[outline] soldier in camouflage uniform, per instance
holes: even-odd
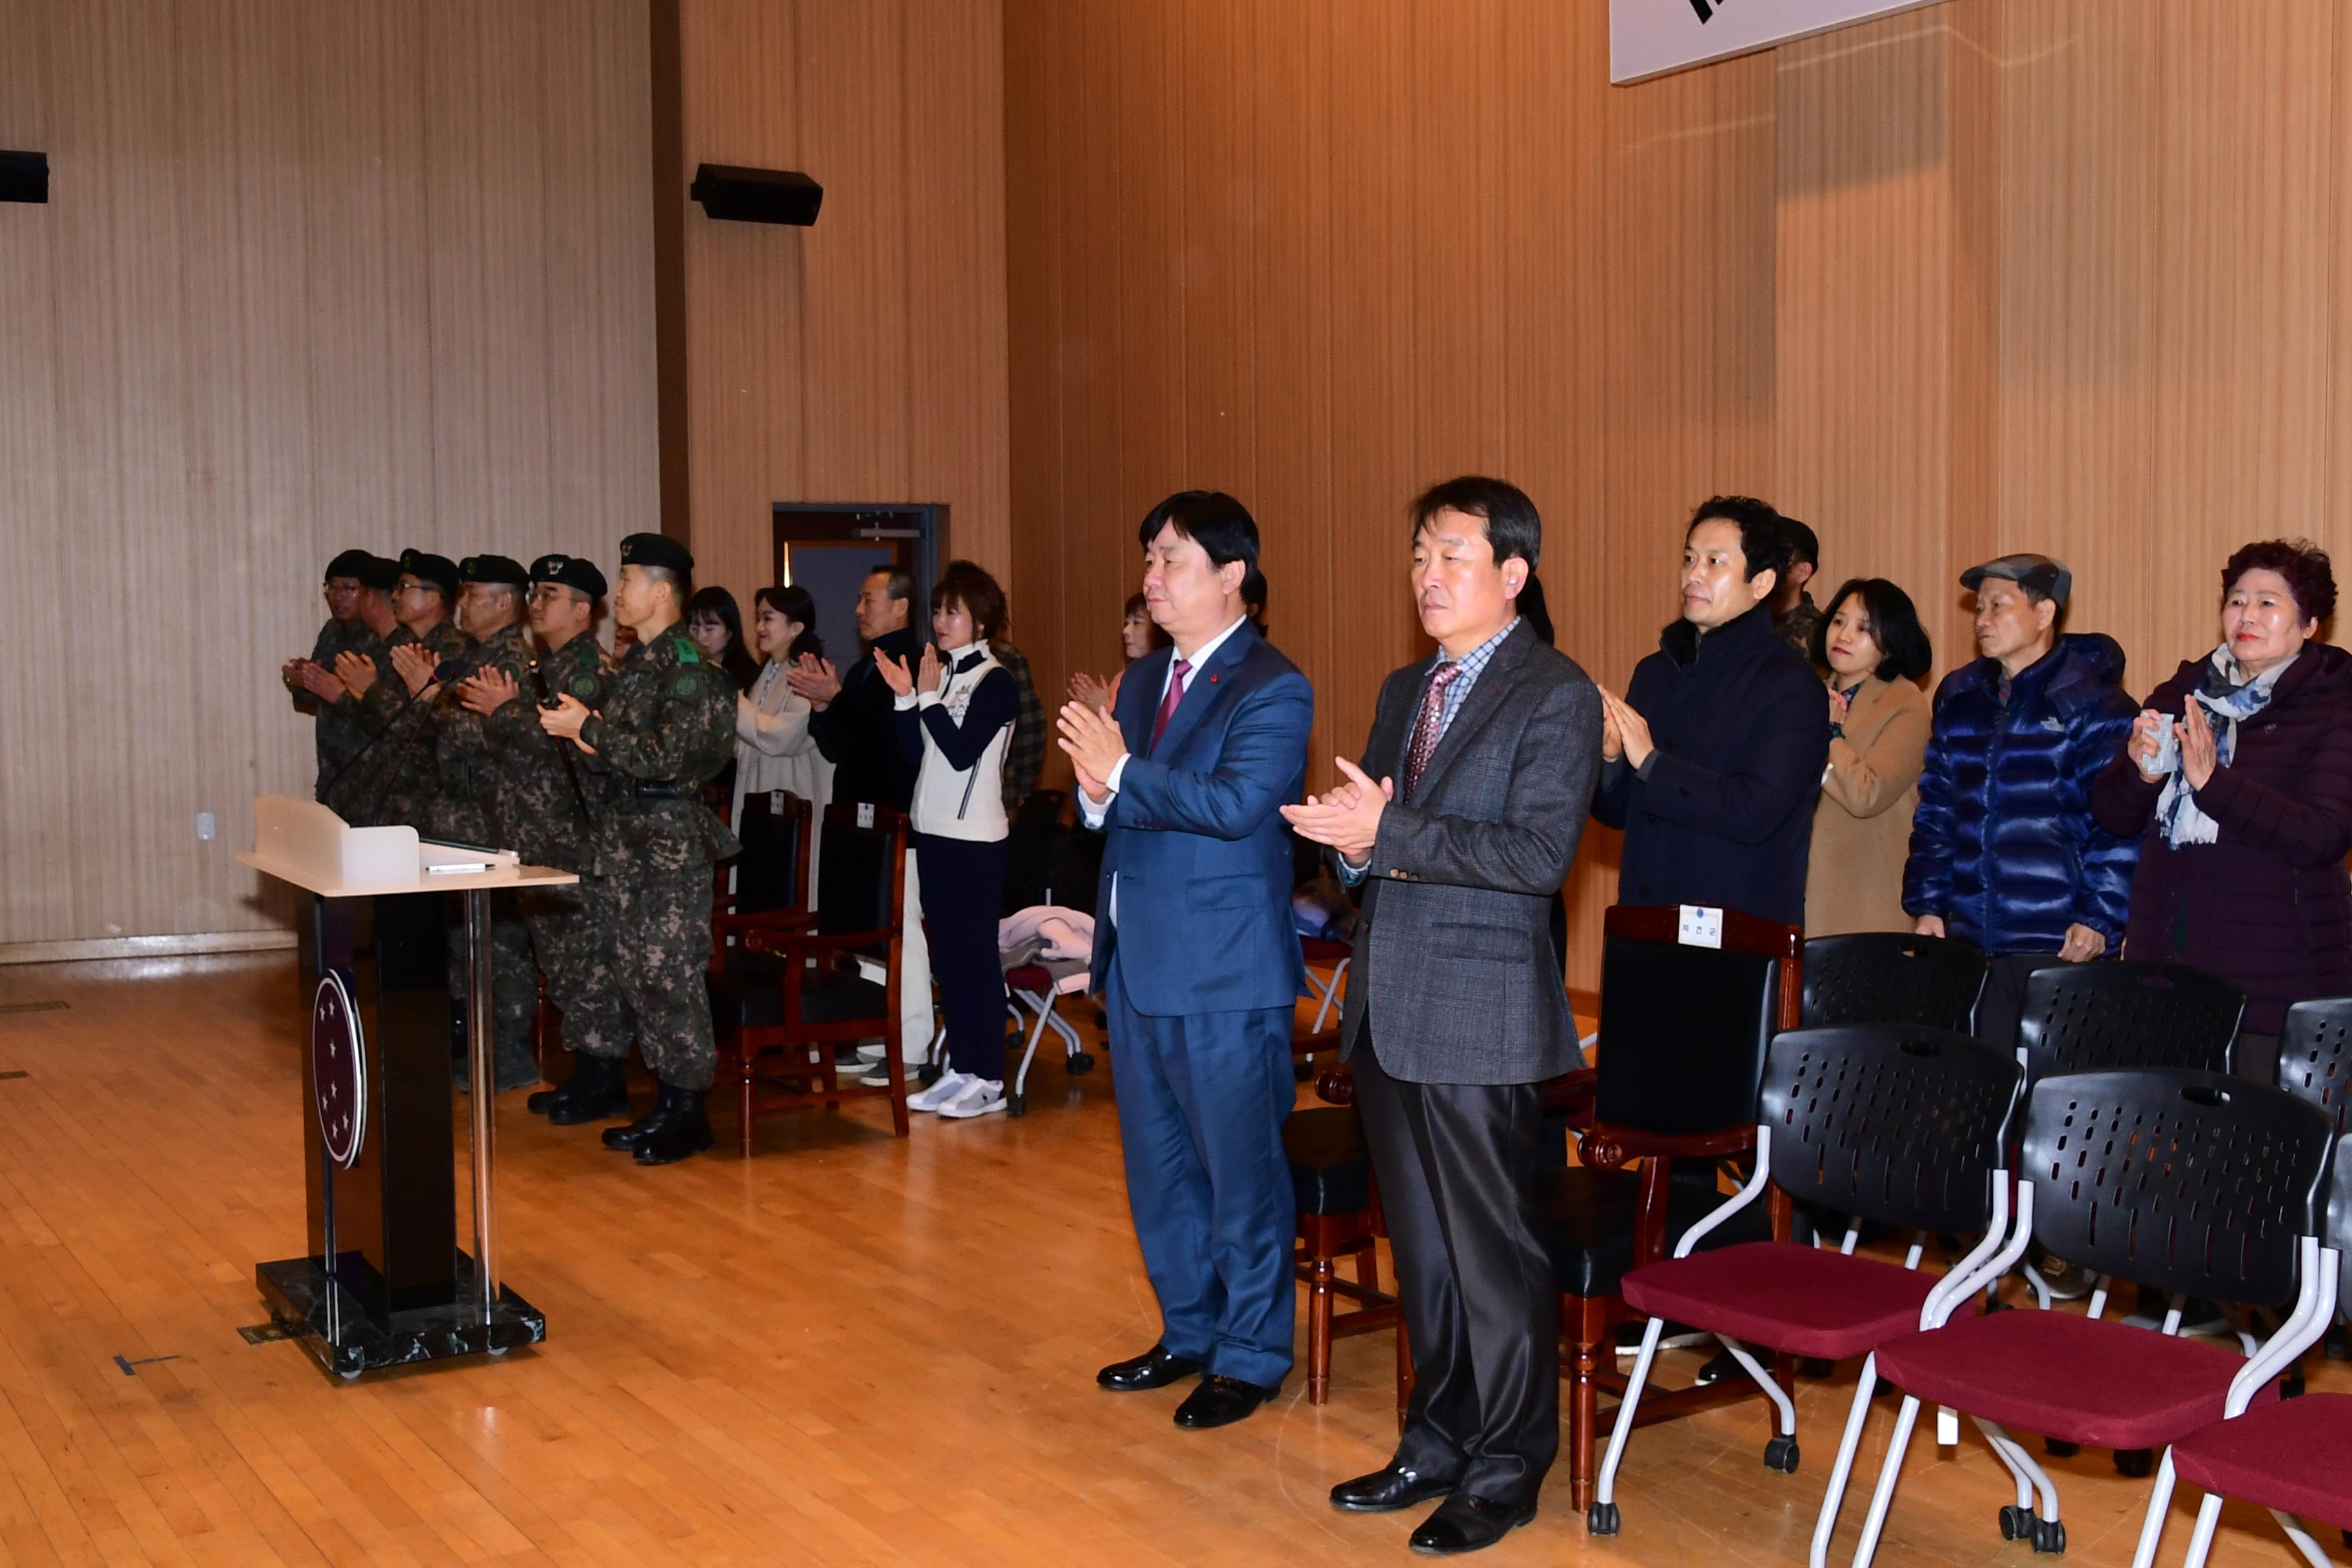
[[[411,549],[401,555],[391,604],[398,622],[377,659],[347,653],[337,659],[336,674],[346,693],[336,704],[371,738],[368,746],[342,769],[325,793],[325,803],[352,826],[407,825],[428,833],[424,806],[435,783],[431,751],[412,743],[413,731],[393,738],[394,722],[411,705],[412,687],[396,670],[402,647],[420,644],[431,658],[426,670],[464,652],[467,641],[449,617],[457,592],[457,569],[446,557]]]
[[[715,1047],[704,974],[711,951],[712,863],[738,851],[735,837],[701,799],[700,788],[732,758],[737,693],[730,678],[704,661],[679,625],[690,587],[692,556],[662,535],[639,533],[623,541],[614,614],[638,638],[614,672],[599,710],[566,691],[541,717],[547,732],[574,742],[589,771],[605,776],[611,792],[596,830],[593,896],[610,925],[622,990],[637,1023],[639,1049],[660,1081],[660,1096],[649,1115],[603,1135],[608,1148],[633,1151],[639,1164],[667,1164],[711,1147],[704,1100],[715,1077]]]
[[[331,672],[339,655],[347,649],[365,655],[377,637],[361,615],[366,578],[375,574],[378,559],[363,550],[346,550],[332,559],[325,569],[324,592],[331,616],[319,631],[310,658],[289,659],[280,672],[298,712],[314,717],[318,798],[322,798],[326,785],[366,743],[366,735],[311,684],[333,681]]]
[[[608,776],[592,773],[577,748],[548,733],[538,721],[542,704],[565,692],[593,710],[604,704],[606,678],[593,628],[597,602],[607,587],[595,564],[579,557],[550,554],[533,563],[529,610],[530,627],[543,648],[526,679],[518,680],[503,669],[487,669],[466,681],[461,700],[480,719],[495,763],[496,807],[501,846],[518,849],[525,862],[573,871],[583,878],[580,886],[524,889],[518,900],[549,995],[562,1016],[563,1043],[577,1055],[573,1078],[559,1089],[532,1094],[527,1107],[562,1126],[626,1115],[629,1101],[623,1075],[630,1037],[610,931],[596,916],[604,902],[591,896],[594,875],[592,828]]]

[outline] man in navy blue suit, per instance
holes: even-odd
[[[1307,679],[1248,623],[1241,591],[1258,563],[1258,529],[1240,501],[1221,492],[1183,491],[1159,504],[1140,525],[1148,613],[1173,642],[1129,667],[1111,715],[1074,702],[1061,710],[1061,747],[1072,759],[1087,826],[1106,832],[1092,979],[1107,1005],[1131,1213],[1164,1322],[1159,1342],[1143,1355],[1100,1370],[1098,1384],[1120,1393],[1157,1388],[1206,1373],[1175,1413],[1177,1426],[1201,1430],[1238,1422],[1277,1393],[1292,1362],[1294,1197],[1280,1133],[1296,1095],[1288,1045],[1304,970],[1291,917],[1292,847],[1278,807],[1300,799],[1314,700]]]

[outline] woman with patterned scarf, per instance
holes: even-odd
[[[2222,570],[2221,644],[2152,692],[2124,752],[2094,784],[2092,810],[2110,832],[2145,832],[2129,910],[2126,955],[2136,960],[2182,962],[2228,978],[2249,996],[2235,1066],[2242,1075],[2269,1081],[2286,1007],[2299,999],[2352,993],[2352,886],[2345,864],[2352,847],[2352,654],[2315,638],[2335,606],[2336,590],[2327,554],[2305,542],[2263,541],[2242,548]]]

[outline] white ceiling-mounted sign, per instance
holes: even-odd
[[[1812,35],[1851,24],[1925,5],[1934,0],[1611,0],[1612,81],[1624,84]]]

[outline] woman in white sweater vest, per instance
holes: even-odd
[[[908,1099],[908,1108],[963,1120],[1004,1110],[1005,995],[996,939],[1008,855],[1008,824],[1001,795],[1004,754],[1018,711],[1017,686],[989,649],[1005,624],[1005,597],[991,575],[961,560],[950,563],[931,595],[933,643],[923,647],[919,669],[877,652],[877,668],[894,693],[901,751],[919,769],[909,815],[931,969],[940,986],[948,1038],[948,1070],[933,1086]]]

